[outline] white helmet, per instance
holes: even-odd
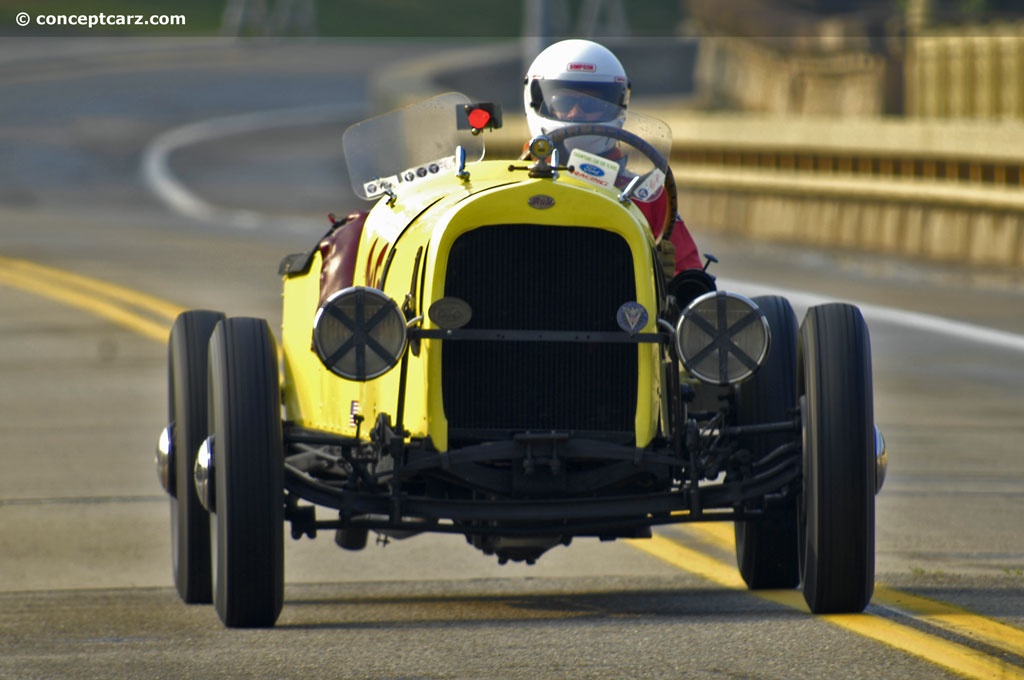
[[[558,42],[548,47],[537,56],[528,69],[524,83],[524,105],[529,129],[534,137],[569,125],[587,122],[622,127],[625,121],[630,91],[630,84],[622,65],[612,52],[600,44],[585,40],[574,39]],[[614,140],[606,137],[584,136],[568,140],[566,146],[570,149],[579,147],[597,154],[607,152],[615,145]]]

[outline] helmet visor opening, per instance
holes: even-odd
[[[627,89],[625,83],[611,83],[557,80],[534,80],[531,84],[531,97],[533,105],[538,114],[545,118],[562,121],[581,122],[604,122],[614,120],[622,115],[625,109]]]

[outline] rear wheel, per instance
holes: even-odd
[[[869,331],[858,309],[849,305],[831,304],[810,308],[800,331],[798,387],[800,391],[803,429],[803,492],[800,506],[801,570],[803,594],[812,613],[839,613],[860,612],[867,606],[873,592],[874,573],[875,511],[874,503],[875,481],[873,401]]]
[[[198,448],[207,435],[207,381],[208,342],[215,326],[225,316],[221,313],[201,310],[183,312],[175,321],[170,334],[168,368],[169,412],[174,450],[173,484],[171,502],[171,530],[172,564],[176,590],[185,603],[212,603],[210,536],[209,516],[199,501],[194,484],[192,472]]]
[[[771,344],[765,362],[751,378],[736,389],[737,425],[748,425],[783,421],[792,417],[791,411],[798,403],[796,390],[797,320],[790,303],[783,297],[766,296],[752,299],[765,314],[771,333]],[[734,524],[737,565],[744,580],[751,589],[795,588],[800,582],[796,503],[780,508],[773,508],[770,515],[762,520],[738,521]],[[750,451],[755,462],[794,438],[793,434],[779,433],[745,437],[740,442],[740,446]]]
[[[260,319],[236,318],[226,320],[217,326],[210,340],[210,402],[214,457],[215,517],[213,524],[215,536],[214,600],[219,617],[229,627],[273,627],[282,608],[284,577],[283,523],[284,519],[282,433],[276,345],[268,324]]]

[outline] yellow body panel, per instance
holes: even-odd
[[[524,224],[598,228],[618,234],[628,243],[633,259],[637,299],[648,311],[648,325],[641,332],[655,333],[659,301],[654,276],[653,240],[643,214],[632,205],[619,203],[616,193],[564,176],[558,179],[529,179],[524,171],[509,172],[507,162],[485,162],[469,166],[471,177],[465,182],[449,174],[406,189],[391,206],[383,199],[371,211],[362,233],[353,284],[380,288],[401,305],[410,296],[410,307],[426,329],[435,328],[427,314],[430,304],[443,297],[448,253],[459,235],[487,225]],[[380,413],[388,413],[396,423],[401,365],[376,379],[361,384],[338,377],[323,366],[312,349],[311,332],[319,294],[320,255],[316,253],[307,273],[285,277],[282,344],[285,358],[283,384],[286,419],[299,426],[355,437],[352,412],[364,417],[360,433],[364,438]],[[441,452],[448,449],[448,425],[441,396],[441,340],[422,340],[417,352],[408,351],[406,398],[402,423],[412,439],[429,437]],[[658,434],[662,401],[660,389],[660,354],[657,344],[637,344],[639,363],[635,438],[636,446],[644,447]],[[550,208],[532,208],[529,199],[539,194],[554,200]]]

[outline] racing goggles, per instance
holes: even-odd
[[[531,84],[531,95],[532,103],[538,114],[546,118],[563,121],[582,122],[605,122],[614,120],[623,114],[627,102],[628,92],[626,83],[606,83],[534,80]]]

